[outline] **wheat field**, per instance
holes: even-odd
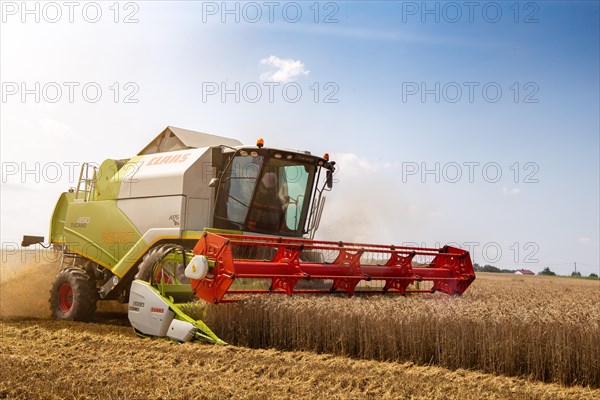
[[[164,339],[142,340],[134,334],[121,307],[102,306],[94,324],[49,320],[47,295],[57,266],[44,260],[3,259],[0,286],[0,398],[21,399],[44,399],[249,398],[298,398],[515,399],[600,399],[598,380],[600,353],[599,320],[600,282],[568,278],[524,277],[482,273],[461,299],[438,295],[348,297],[340,296],[307,297],[276,295],[256,296],[234,304],[209,305],[196,302],[187,308],[202,318],[231,346],[224,347],[193,343],[178,345]]]
[[[101,399],[105,400],[140,399],[347,399],[451,399],[470,400],[493,399],[503,400],[546,399],[600,399],[600,390],[577,386],[570,387],[461,369],[454,371],[439,367],[370,360],[359,360],[326,354],[319,355],[311,352],[289,352],[270,349],[251,349],[234,346],[217,346],[198,343],[175,344],[163,339],[139,339],[129,327],[105,319],[100,323],[78,323],[62,321],[29,320],[0,320],[0,398],[13,400],[51,399]]]
[[[311,297],[275,295],[253,297],[239,303],[207,306],[200,303],[187,309],[206,321],[220,337],[232,344],[256,348],[272,348],[284,350],[303,350],[357,358],[390,361],[408,361],[423,365],[439,365],[450,369],[463,368],[563,384],[600,387],[600,281],[535,276],[519,277],[512,275],[481,273],[470,289],[459,299],[440,294],[415,295],[404,297],[377,296],[348,298],[344,296]]]

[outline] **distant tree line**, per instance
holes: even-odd
[[[510,273],[514,274],[517,270],[503,269],[487,264],[483,266],[477,263],[474,263],[473,266],[475,272],[480,272],[503,273]],[[575,271],[570,274],[571,277],[584,278],[598,279],[598,274],[592,273],[586,277],[582,276],[581,272]],[[550,276],[557,276],[557,274],[548,267],[546,267],[537,275]]]
[[[541,275],[552,276],[556,276],[557,274],[555,272],[551,271],[549,267],[547,267],[542,270],[542,271],[537,274]]]
[[[501,269],[497,267],[487,264],[483,266],[483,267],[476,263],[473,265],[475,272],[482,272],[503,273],[514,273],[517,271],[515,270],[505,269]]]

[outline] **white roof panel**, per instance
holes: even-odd
[[[210,147],[220,145],[233,146],[242,146],[241,142],[235,139],[184,129],[170,126],[168,126],[143,149],[137,155],[141,155],[159,153],[194,148]]]

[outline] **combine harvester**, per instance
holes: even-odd
[[[254,146],[245,146],[236,140],[172,127],[168,127],[135,156],[124,160],[106,159],[98,168],[83,163],[77,187],[61,194],[51,220],[49,243],[61,256],[61,267],[50,292],[51,312],[56,319],[87,321],[91,319],[100,300],[116,300],[129,304],[128,318],[137,333],[149,336],[165,336],[183,342],[195,339],[224,344],[202,321],[191,319],[179,306],[197,297],[213,304],[237,300],[242,294],[257,293],[354,293],[360,282],[368,282],[359,288],[361,293],[381,293],[442,292],[452,295],[461,295],[475,278],[468,251],[448,246],[438,249],[313,240],[325,203],[324,191],[331,190],[335,165],[328,155],[318,157],[306,152],[264,147],[262,139]],[[44,237],[24,236],[22,245],[43,244]],[[430,289],[418,289],[421,281],[430,281]],[[263,288],[256,282],[270,282]],[[381,282],[379,287],[368,281]]]

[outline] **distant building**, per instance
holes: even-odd
[[[522,275],[535,275],[535,273],[533,271],[525,269],[520,269],[515,271],[515,274]]]

